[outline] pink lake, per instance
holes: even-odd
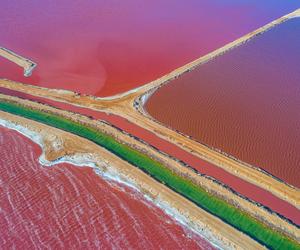
[[[0,243],[1,249],[10,249],[14,248],[21,249],[45,248],[66,249],[134,249],[212,249],[212,246],[199,236],[184,228],[142,196],[131,189],[100,177],[89,167],[77,167],[67,164],[61,164],[50,167],[41,166],[38,162],[38,157],[41,151],[39,147],[17,132],[0,127]]]
[[[38,63],[38,66],[31,77],[27,78],[23,77],[21,69],[17,66],[0,60],[0,77],[41,86],[69,89],[79,92],[101,96],[113,95],[136,87],[155,79],[178,67],[191,61],[267,23],[300,7],[299,0],[269,0],[265,1],[255,0],[244,1],[232,0],[201,0],[179,1],[169,0],[163,1],[155,0],[151,1],[125,0],[112,1],[96,0],[83,1],[73,0],[55,1],[51,0],[33,1],[2,0],[0,11],[1,20],[0,25],[0,46],[6,47]]]

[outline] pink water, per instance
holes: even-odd
[[[18,66],[0,61],[0,76],[14,80],[41,86],[70,89],[80,92],[102,96],[110,95],[134,88],[152,80],[221,46],[267,23],[300,7],[299,0],[252,0],[248,1],[228,0],[202,0],[180,1],[169,0],[161,1],[117,0],[113,1],[95,0],[82,1],[74,0],[55,1],[51,0],[36,1],[2,0],[0,11],[0,45],[8,48],[37,62],[38,66],[31,77],[27,78],[22,76],[22,71]]]
[[[160,248],[167,249],[212,249],[211,245],[187,229],[180,226],[161,210],[144,199],[141,195],[126,187],[102,178],[95,174],[92,169],[85,167],[77,167],[67,164],[61,164],[50,167],[41,166],[38,162],[40,151],[39,147],[17,132],[0,127],[0,243],[1,249],[31,249],[35,248],[76,249],[109,249],[113,248],[122,249],[156,249]]]

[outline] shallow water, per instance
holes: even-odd
[[[17,132],[0,127],[0,245],[2,249],[21,248],[31,249],[35,248],[76,249],[80,248],[91,249],[109,249],[113,247],[119,249],[180,249],[184,248],[191,249],[212,249],[211,245],[187,229],[180,226],[174,220],[135,191],[114,182],[110,182],[95,174],[91,168],[83,167],[76,167],[69,164],[61,164],[50,167],[43,167],[38,163],[39,147]]]
[[[28,78],[22,77],[22,71],[18,66],[0,61],[0,76],[22,82],[48,87],[63,88],[100,96],[106,96],[122,92],[144,84],[229,42],[267,23],[300,7],[299,0],[270,0],[266,1],[254,0],[249,1],[223,0],[158,1],[119,0],[111,1],[98,0],[80,1],[69,0],[59,1],[48,0],[38,1],[2,0],[0,6],[0,45],[8,48],[38,63],[38,67],[34,71],[32,76]]]
[[[300,111],[300,73],[299,69],[300,53],[300,17],[284,23],[243,45],[205,64],[173,81],[160,89],[151,97],[146,105],[147,111],[156,119],[208,145],[219,149],[253,165],[258,166],[293,185],[300,187]]]

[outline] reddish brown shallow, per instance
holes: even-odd
[[[0,127],[0,244],[2,249],[28,249],[41,248],[64,249],[154,249],[163,248],[180,249],[184,248],[193,249],[212,249],[211,245],[187,229],[183,228],[161,210],[147,201],[140,195],[130,189],[112,182],[107,181],[96,175],[92,169],[85,167],[80,168],[67,164],[61,164],[50,167],[44,167],[39,164],[37,158],[40,153],[40,148],[28,139],[14,131]]]
[[[295,186],[300,187],[300,74],[299,66],[300,56],[300,18],[296,18],[282,24],[245,44],[184,75],[158,90],[149,100],[146,105],[147,111],[156,119],[167,125],[184,133],[208,145],[219,149],[249,163],[262,168],[283,180]]]
[[[300,212],[297,208],[286,202],[278,198],[269,192],[226,172],[226,171],[196,157],[173,144],[166,141],[158,137],[154,134],[132,123],[121,117],[115,115],[111,115],[86,108],[77,107],[69,104],[54,101],[44,98],[31,96],[31,95],[3,88],[0,88],[0,93],[16,96],[27,99],[33,100],[53,106],[62,109],[82,114],[93,118],[107,121],[126,132],[143,140],[159,150],[168,154],[184,162],[203,174],[213,177],[239,193],[265,206],[270,208],[274,211],[293,221],[293,222],[300,225]]]

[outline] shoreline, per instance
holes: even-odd
[[[289,187],[298,191],[300,191],[300,188],[297,187],[278,177],[261,167],[253,165],[241,160],[238,158],[225,152],[220,149],[213,147],[198,140],[192,136],[188,135],[173,128],[161,122],[150,115],[147,111],[147,110],[143,109],[143,115],[147,116],[147,118],[162,126],[163,126],[189,139],[198,143],[211,150],[221,154],[229,158],[234,161],[238,162],[239,164],[244,165],[257,171]],[[140,100],[141,104],[144,108],[144,106],[153,93],[149,93],[148,97],[147,94],[143,95]],[[300,209],[300,205],[296,208]]]
[[[43,103],[43,100],[39,100],[38,102],[34,101],[36,102],[28,101],[26,101],[27,97],[26,94],[22,99],[18,99],[21,101],[22,100],[23,103],[32,103],[28,106],[32,106],[32,105],[36,108],[40,109],[40,107],[44,106],[44,109],[51,110],[56,110],[55,112],[57,113],[59,111],[59,113],[65,113],[63,114],[69,116],[70,112],[77,117],[79,118],[76,118],[83,121],[88,119],[85,118],[88,118],[89,115],[82,116],[82,114],[80,110],[78,114],[78,110],[73,111],[71,110],[68,111],[69,108],[68,107],[60,106],[60,110],[57,110],[53,107],[53,103],[49,102],[51,103],[45,104],[48,106],[37,104],[39,103],[37,102]],[[157,152],[158,150],[160,154],[162,153],[169,158],[172,158],[174,164],[183,164],[184,166],[184,168],[180,171],[182,172],[186,172],[186,168],[188,167],[190,172],[192,171],[194,175],[194,172],[196,170],[184,161],[177,160],[177,162],[176,162],[176,158],[173,156],[171,156],[175,154],[168,155],[168,152],[166,155],[165,152],[160,150],[159,147],[154,148]],[[148,147],[148,148],[144,149],[144,152],[149,152],[149,146],[150,148],[152,143],[148,144],[146,139],[146,142],[142,140],[141,142],[146,143]],[[118,127],[115,127],[115,126],[108,123],[108,125],[113,126],[114,126],[115,129],[120,130],[117,132],[121,132],[124,133],[124,131]],[[98,122],[95,120],[90,121],[86,124],[94,124]],[[103,118],[106,119],[105,117],[109,117],[108,118],[110,117],[106,115],[107,116],[103,117],[102,116],[97,118],[98,119],[102,120]],[[240,195],[243,199],[247,199],[247,195],[242,195],[244,196]],[[266,197],[273,199],[272,197],[269,197],[270,193],[269,194],[265,193]],[[134,139],[139,140],[139,137],[135,137],[137,136],[133,134]],[[6,98],[13,100],[15,98],[7,96]],[[136,142],[132,141],[131,145],[136,145]],[[288,207],[292,205],[287,204],[288,206],[284,209],[287,211]],[[250,200],[252,199],[248,199],[248,201],[253,203],[253,201]],[[238,191],[233,193],[239,195]],[[213,191],[211,187],[209,187],[209,190]],[[201,176],[206,176],[206,178],[209,176],[204,174],[204,175]],[[162,156],[158,156],[158,159],[162,158],[160,157]],[[288,212],[283,212],[283,214],[286,214]],[[129,134],[132,138],[132,134],[130,133]],[[268,208],[265,208],[267,209],[272,208],[272,206]],[[125,139],[125,142],[129,140],[127,139]],[[256,187],[252,187],[254,188],[255,191],[256,189]],[[246,208],[247,211],[250,211],[248,210],[250,209]],[[63,112],[64,109],[67,112]],[[114,136],[114,132],[111,133],[113,133],[112,136]],[[220,185],[221,185],[219,181],[218,183]],[[204,164],[202,163],[197,163],[200,164]],[[278,201],[276,202],[280,202],[282,201]],[[254,202],[256,205],[257,203]],[[253,213],[252,211],[249,212]],[[108,128],[108,126],[105,127]],[[292,212],[294,213],[296,211]],[[76,112],[75,114],[73,113]],[[98,114],[97,111],[96,113]],[[199,176],[199,171],[198,174]],[[265,203],[260,203],[263,204]],[[296,208],[293,209],[295,210]],[[298,209],[297,212],[298,214]],[[276,223],[275,225],[277,226]],[[29,99],[31,99],[30,97]],[[74,118],[73,116],[72,118]],[[140,143],[139,145],[141,145]],[[231,188],[230,190],[232,190]],[[278,216],[280,216],[279,214]],[[54,105],[55,107],[55,104]],[[113,123],[114,125],[114,122]],[[102,131],[102,128],[101,129]],[[126,131],[126,128],[125,130]],[[126,133],[128,132],[125,132]],[[192,165],[193,167],[193,164]],[[212,178],[211,179],[212,181]],[[225,188],[225,185],[224,186]],[[227,188],[228,190],[228,187]],[[273,210],[274,212],[274,209]]]
[[[229,173],[270,192],[277,197],[295,206],[299,206],[299,202],[298,195],[299,189],[277,179],[257,169],[250,165],[235,159],[233,159],[198,142],[171,129],[154,121],[148,117],[145,120],[145,115],[138,113],[133,106],[137,105],[137,101],[132,104],[134,98],[130,98],[116,102],[99,102],[89,96],[82,96],[79,94],[68,91],[57,91],[53,89],[47,89],[30,85],[15,82],[7,80],[0,80],[0,86],[13,91],[21,91],[21,93],[27,93],[32,96],[41,97],[45,97],[50,100],[68,105],[70,104],[75,107],[89,109],[94,112],[96,111],[108,114],[113,114],[124,118],[130,122],[134,122],[138,126],[149,131],[153,131],[155,135],[164,140],[171,143],[200,159],[207,161],[218,167],[223,169]],[[117,126],[119,124],[112,123]]]
[[[286,15],[254,31],[249,33],[242,37],[196,60],[177,69],[166,75],[167,79],[161,79],[165,77],[163,77],[155,81],[135,89],[131,92],[138,92],[145,91],[141,94],[134,100],[134,108],[142,115],[156,123],[200,144],[212,151],[214,151],[227,157],[234,161],[258,171],[268,176],[273,179],[299,191],[299,188],[274,175],[261,167],[250,164],[239,159],[217,148],[212,147],[209,145],[205,144],[200,141],[165,124],[157,120],[150,115],[145,108],[146,103],[151,96],[163,86],[170,83],[170,81],[179,77],[184,74],[189,72],[203,64],[213,59],[226,53],[230,50],[242,45],[247,42],[253,38],[266,32],[276,26],[290,19],[295,18],[300,18],[300,9],[298,9],[293,12]],[[293,204],[300,210],[299,202]],[[113,96],[109,98],[115,98]],[[141,90],[144,88],[146,90]],[[122,94],[126,94],[127,92]]]
[[[27,77],[31,76],[32,72],[35,68],[37,65],[38,64],[34,62],[22,56],[21,56],[14,52],[10,50],[3,47],[0,47],[0,56],[1,56],[12,62],[16,64],[24,69],[24,76]]]
[[[196,233],[203,237],[211,243],[213,243],[215,247],[222,248],[231,249],[232,243],[226,241],[229,239],[224,239],[224,236],[219,234],[215,235],[218,231],[213,230],[213,232],[207,228],[206,223],[201,226],[201,222],[193,219],[190,214],[184,212],[187,208],[183,210],[178,207],[174,206],[174,202],[164,198],[163,192],[166,192],[164,187],[161,195],[160,187],[154,188],[162,185],[158,183],[154,183],[157,185],[150,185],[151,189],[147,190],[148,184],[144,187],[141,181],[135,183],[133,178],[129,178],[123,173],[116,170],[114,164],[109,164],[109,169],[102,169],[102,164],[106,165],[108,162],[99,162],[99,157],[93,158],[88,154],[76,155],[76,154],[50,161],[46,159],[48,153],[44,150],[49,150],[49,146],[47,147],[43,141],[43,137],[44,136],[33,130],[43,130],[43,127],[48,127],[47,125],[41,124],[34,121],[30,121],[30,129],[22,126],[22,123],[28,125],[28,119],[6,113],[6,119],[0,118],[0,125],[13,130],[17,131],[25,136],[41,147],[43,153],[39,159],[42,165],[50,166],[61,163],[68,163],[77,166],[87,166],[93,168],[97,174],[101,173],[104,177],[135,189],[140,192],[148,199],[163,210],[167,209],[166,213],[170,215],[179,223],[185,227],[189,228]],[[185,199],[175,194],[170,196],[176,199]],[[140,175],[145,175],[147,179],[151,178],[143,173],[137,173]],[[54,128],[50,128],[52,132],[59,129]],[[177,206],[183,204],[175,202]],[[62,134],[66,134],[68,132],[62,132]],[[170,189],[168,192],[174,193]],[[214,218],[216,218],[211,215],[208,215]],[[4,113],[1,110],[0,113]],[[225,224],[227,227],[231,227]],[[219,223],[224,223],[220,221]]]
[[[238,196],[212,180],[202,176],[173,159],[169,159],[166,155],[163,155],[155,149],[141,142],[135,142],[135,139],[126,134],[123,133],[115,128],[110,127],[110,125],[105,123],[92,121],[81,115],[72,113],[62,110],[57,110],[54,108],[24,100],[19,99],[19,102],[24,103],[21,105],[30,106],[41,111],[41,107],[49,113],[54,112],[58,115],[65,116],[72,120],[79,120],[82,124],[86,124],[88,126],[95,126],[100,130],[114,137],[121,143],[128,144],[130,147],[137,148],[142,152],[146,152],[150,153],[150,157],[154,159],[161,159],[163,164],[173,170],[179,175],[188,176],[189,179],[201,186],[213,194],[221,197],[231,204],[235,204],[238,208],[247,212],[260,221],[261,220],[272,228],[276,228],[277,230],[282,231],[286,234],[295,239],[300,239],[299,230],[295,225],[289,223],[270,211],[267,210]],[[12,101],[18,99],[14,97],[8,97],[4,98]]]

